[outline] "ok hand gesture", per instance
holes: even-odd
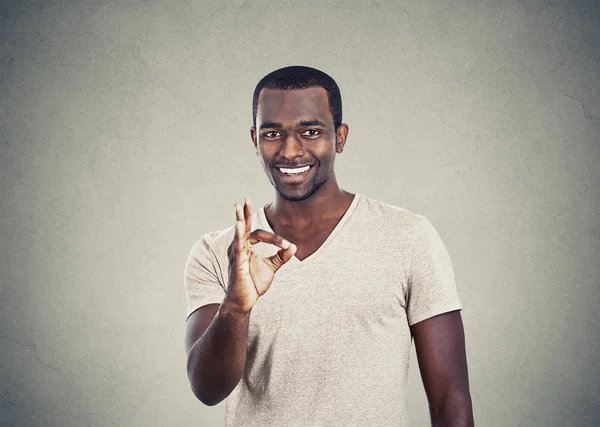
[[[284,264],[289,261],[296,251],[296,246],[277,235],[262,229],[258,229],[251,232],[252,215],[250,201],[246,198],[243,209],[235,203],[236,217],[236,222],[233,240],[228,249],[229,269],[229,279],[226,300],[231,308],[241,313],[249,312],[260,296],[268,290],[274,278],[275,272]],[[278,252],[272,256],[263,259],[252,250],[252,245],[259,242],[270,243],[280,248]]]

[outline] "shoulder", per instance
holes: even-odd
[[[358,217],[364,222],[371,224],[371,226],[386,230],[391,228],[396,232],[403,231],[410,235],[419,234],[427,231],[427,228],[431,225],[425,216],[413,212],[407,209],[378,200],[361,194],[357,208]]]
[[[210,258],[212,254],[220,254],[226,252],[229,245],[230,245],[233,238],[234,230],[234,226],[227,227],[229,228],[209,232],[204,234],[196,241],[191,250],[190,254],[190,258],[203,259]]]
[[[193,245],[190,256],[196,254],[198,255],[211,253],[218,258],[226,256],[228,247],[232,243],[236,226],[233,225],[229,227],[208,232],[200,236]],[[253,214],[252,221],[253,229],[257,228],[257,225],[260,225],[260,219],[259,219],[258,211]]]

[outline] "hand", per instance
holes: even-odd
[[[228,249],[229,267],[229,281],[225,302],[231,309],[244,314],[248,313],[261,295],[268,290],[274,278],[275,272],[293,256],[297,249],[295,245],[288,242],[281,237],[265,230],[259,229],[250,232],[252,216],[250,201],[245,198],[244,209],[235,204],[236,214],[236,222],[233,240]],[[263,259],[252,250],[252,245],[260,242],[270,243],[281,248],[275,255]]]

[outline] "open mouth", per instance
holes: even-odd
[[[304,180],[308,175],[313,168],[312,164],[307,166],[296,168],[276,168],[281,178],[286,182],[300,182]]]

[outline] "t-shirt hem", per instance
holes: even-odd
[[[208,298],[204,298],[192,306],[189,307],[187,313],[186,317],[186,321],[193,313],[204,306],[211,304],[220,304],[223,302],[224,296],[219,296],[221,297]]]
[[[413,326],[415,324],[433,317],[446,313],[454,311],[458,311],[462,310],[462,306],[460,302],[456,302],[456,303],[444,305],[436,306],[432,309],[427,312],[415,317],[411,318],[409,322],[409,326]]]

